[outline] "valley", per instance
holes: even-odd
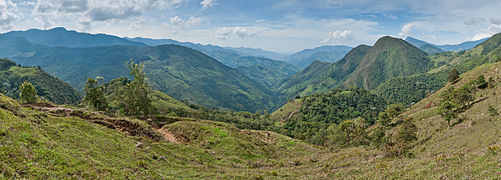
[[[89,0],[28,1],[22,0],[0,0],[0,179],[497,179],[501,177],[501,18],[494,15],[501,3],[478,1],[473,5],[462,2],[435,2],[283,1],[263,2],[212,0],[183,1],[127,0],[118,2]]]

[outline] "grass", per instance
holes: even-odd
[[[413,117],[418,129],[418,140],[411,150],[412,156],[385,157],[382,151],[374,147],[364,146],[333,149],[314,146],[273,132],[240,129],[224,123],[190,118],[179,118],[161,128],[172,134],[180,142],[174,143],[166,141],[156,142],[142,136],[131,136],[116,130],[75,117],[56,117],[40,112],[20,107],[14,100],[4,96],[0,96],[0,178],[55,179],[71,179],[75,178],[94,179],[245,179],[498,179],[501,175],[501,149],[501,120],[500,116],[491,116],[487,109],[489,105],[501,110],[501,63],[484,65],[460,76],[461,80],[453,86],[460,86],[470,80],[482,75],[495,78],[498,85],[491,89],[480,90],[477,94],[477,99],[488,98],[475,104],[463,114],[467,119],[450,128],[445,126],[445,121],[437,114],[436,105],[440,91],[411,107],[404,115]],[[142,128],[152,128],[145,123],[137,123]]]

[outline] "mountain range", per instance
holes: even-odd
[[[333,63],[343,58],[352,48],[347,46],[324,46],[311,49],[306,49],[296,53],[284,57],[283,60],[295,66],[299,69],[303,69],[315,61],[328,62]]]
[[[293,62],[299,67],[308,64],[304,69],[296,73],[297,69],[291,64],[258,56],[262,54],[272,55],[273,53],[259,49],[239,48],[225,48],[216,46],[174,41],[169,39],[125,38],[101,34],[80,33],[62,28],[47,30],[14,31],[0,35],[0,56],[7,57],[22,65],[40,66],[51,74],[69,83],[82,92],[86,77],[103,76],[107,81],[127,75],[126,64],[131,61],[143,62],[154,89],[161,91],[179,100],[184,100],[205,106],[238,110],[254,111],[262,109],[274,109],[298,95],[303,96],[325,92],[336,87],[357,86],[372,90],[389,80],[399,77],[423,73],[436,66],[438,62],[430,60],[426,53],[403,40],[390,37],[382,37],[372,47],[364,45],[353,48],[342,46],[328,46],[305,50],[282,58]],[[422,48],[431,45],[416,39],[415,43],[421,43]],[[69,67],[75,71],[66,71]]]
[[[473,48],[477,45],[487,40],[489,38],[484,38],[479,40],[473,41],[469,41],[454,45],[437,45],[430,43],[411,37],[407,37],[405,40],[415,46],[421,49],[429,54],[433,54],[448,51],[452,51],[456,52],[466,50]]]

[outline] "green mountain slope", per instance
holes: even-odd
[[[288,63],[271,58],[269,57],[276,57],[278,54],[257,49],[243,48],[228,48],[211,45],[205,45],[188,42],[181,42],[169,39],[158,39],[138,38],[134,38],[129,40],[140,42],[154,46],[169,44],[173,44],[188,47],[200,51],[230,67],[235,68],[240,68],[245,69],[254,68],[254,70],[260,70],[254,67],[258,66],[262,67],[262,71],[241,71],[247,76],[251,78],[266,76],[269,71],[275,71],[279,70],[281,74],[286,74],[286,76],[281,75],[278,79],[270,79],[273,76],[265,78],[267,80],[259,79],[255,79],[263,85],[267,86],[281,80],[283,77],[287,77],[293,74],[297,71],[295,67]],[[272,80],[268,81],[268,79]]]
[[[247,76],[260,84],[265,87],[269,89],[270,89],[275,85],[279,83],[283,80],[292,75],[291,73],[287,73],[279,70],[273,70],[262,66],[256,65],[252,66],[246,66],[248,67],[243,66],[236,68],[236,70]]]
[[[466,51],[446,53],[443,53],[431,56],[431,60],[442,65],[428,72],[419,74],[412,76],[399,77],[388,81],[380,85],[375,91],[375,93],[386,99],[390,103],[405,103],[407,106],[417,102],[443,87],[447,80],[447,74],[453,69],[457,69],[461,73],[468,71],[474,68],[489,62],[499,61],[501,54],[501,34],[496,34],[474,48]]]
[[[12,48],[0,51],[0,55],[7,55],[13,60],[21,64],[32,65],[39,65],[53,75],[66,81],[81,91],[87,77],[103,76],[107,81],[128,75],[127,63],[132,60],[145,63],[145,71],[154,89],[166,93],[179,100],[187,100],[204,106],[226,108],[237,110],[255,111],[272,107],[274,100],[271,96],[271,92],[248,77],[208,56],[192,49],[175,45],[168,45],[153,47],[114,46],[87,48],[79,48],[49,47],[32,45],[24,41],[15,41],[21,47],[34,47],[30,48]],[[21,46],[23,42],[27,46]],[[3,44],[8,47],[9,43]]]
[[[0,59],[0,92],[10,97],[17,98],[20,92],[19,87],[23,82],[27,81],[33,84],[37,90],[38,95],[43,98],[55,103],[60,104],[74,104],[79,102],[82,96],[72,87],[67,83],[56,78],[50,75],[43,70],[38,67],[19,67],[16,63],[6,59]]]
[[[302,96],[325,92],[342,84],[345,79],[357,68],[363,58],[371,48],[370,46],[361,45],[354,48],[349,52],[348,52],[344,58],[332,64],[316,61],[303,70],[297,73],[275,86],[276,91],[279,93],[285,94],[288,99],[298,95]]]
[[[430,61],[426,53],[406,42],[402,40],[386,36],[379,39],[374,46],[361,61],[360,65],[356,69],[351,77],[346,80],[345,84],[352,85],[369,89],[374,89],[382,83],[394,77],[403,76],[407,76],[419,73],[422,73],[427,71],[433,67],[433,62]]]
[[[419,47],[419,49],[420,49],[427,53],[428,54],[435,54],[439,53],[444,52],[443,50],[439,48],[429,44],[426,44]]]
[[[315,144],[320,145],[326,144],[327,139],[325,136],[327,127],[332,124],[338,124],[344,121],[359,117],[363,117],[368,124],[373,124],[378,117],[378,113],[383,111],[386,105],[385,100],[375,95],[364,89],[352,87],[345,89],[334,89],[325,93],[308,96],[291,101],[274,112],[269,116],[275,121],[280,122],[277,132]]]

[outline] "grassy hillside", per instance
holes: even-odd
[[[406,76],[426,72],[433,67],[433,63],[429,59],[426,53],[408,43],[403,40],[386,36],[379,39],[363,59],[362,59],[360,64],[354,72],[352,77],[348,78],[345,84],[354,85],[358,87],[362,87],[368,89],[374,89],[382,83],[392,78],[400,76]]]
[[[16,63],[11,61],[7,59],[0,59],[0,89],[1,93],[13,98],[18,98],[20,92],[19,87],[23,82],[27,81],[33,84],[37,90],[38,95],[43,98],[55,103],[60,104],[75,104],[79,102],[81,98],[81,96],[71,85],[52,76],[47,73],[39,67],[19,67]]]
[[[304,162],[320,150],[307,144],[275,133],[263,131],[241,130],[227,124],[193,119],[180,119],[157,130],[145,123],[137,120],[118,117],[114,118],[105,115],[73,109],[65,109],[61,112],[72,111],[66,116],[46,108],[43,112],[21,107],[14,101],[4,96],[0,96],[0,139],[2,143],[0,147],[0,178],[88,178],[92,179],[101,178],[163,179],[168,178],[257,178],[261,177],[296,178],[304,176],[301,172],[305,172],[309,169]]]
[[[412,117],[417,127],[417,140],[413,142],[408,155],[395,157],[385,155],[384,150],[370,145],[326,148],[317,147],[271,132],[239,129],[227,124],[190,118],[175,118],[159,129],[137,120],[120,117],[114,117],[76,109],[66,109],[62,111],[42,110],[33,110],[19,106],[14,100],[0,95],[0,141],[2,145],[0,149],[0,178],[90,178],[177,179],[197,178],[220,179],[348,179],[458,179],[462,178],[481,179],[495,179],[501,175],[499,170],[501,155],[500,116],[491,116],[487,108],[489,104],[499,111],[501,109],[499,93],[501,93],[501,63],[484,65],[461,75],[461,80],[452,86],[459,87],[481,75],[495,78],[495,87],[477,91],[475,103],[461,115],[467,117],[461,122],[456,122],[449,128],[438,112],[435,104],[440,98],[439,94],[447,87],[413,106],[404,113],[401,118]]]

